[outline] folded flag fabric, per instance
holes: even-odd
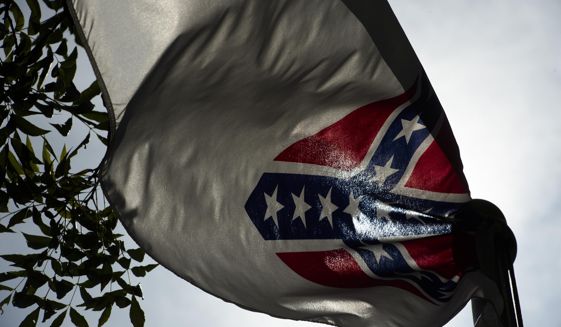
[[[242,307],[278,317],[322,322],[342,326],[442,326],[473,296],[482,294],[484,278],[478,275],[463,239],[452,233],[452,216],[470,197],[457,148],[448,121],[424,71],[386,1],[357,1],[323,0],[290,1],[228,0],[111,1],[71,0],[71,6],[112,115],[112,130],[103,179],[104,191],[130,235],[158,262],[201,289]]]

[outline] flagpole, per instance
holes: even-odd
[[[517,250],[515,236],[507,224],[503,213],[493,204],[484,200],[471,200],[460,212],[457,216],[459,228],[464,232],[471,233],[474,237],[479,270],[496,284],[499,290],[503,304],[502,312],[498,312],[490,299],[476,297],[471,300],[474,323],[474,327],[523,327],[521,312],[513,265]]]

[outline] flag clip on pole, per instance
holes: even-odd
[[[508,227],[505,217],[498,207],[488,201],[477,199],[469,202],[460,210],[456,216],[457,221],[455,227],[459,232],[471,235],[474,239],[479,270],[495,283],[502,297],[503,307],[502,312],[496,312],[495,307],[490,299],[478,297],[471,299],[475,327],[522,327],[523,325],[513,266],[517,250],[516,240],[512,230]]]

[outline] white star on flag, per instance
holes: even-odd
[[[394,138],[394,141],[398,139],[403,136],[404,138],[405,136],[406,143],[408,143],[411,137],[413,132],[420,130],[425,128],[425,126],[419,123],[420,118],[418,117],[420,116],[416,116],[411,120],[409,120],[401,119],[402,129],[398,135]]]
[[[383,248],[383,244],[378,244],[374,245],[365,245],[365,247],[361,247],[364,249],[371,252],[374,256],[375,259],[378,264],[381,262],[382,257],[384,257],[390,260],[394,260],[393,259],[389,253]]]
[[[377,218],[387,220],[391,220],[389,214],[391,210],[391,207],[382,202],[378,202],[376,205],[376,214]]]
[[[333,226],[332,215],[334,211],[338,209],[336,205],[331,202],[331,188],[330,188],[325,198],[320,193],[319,197],[322,207],[322,209],[319,217],[321,222],[324,218],[327,218],[331,226]]]
[[[344,213],[348,214],[353,218],[359,217],[361,213],[359,206],[360,202],[360,196],[355,198],[353,193],[352,192],[349,196],[349,205],[345,208]]]
[[[407,212],[409,211],[405,212],[405,216],[406,220],[409,220],[414,219],[418,221],[423,224],[425,224],[425,222],[421,219],[420,218],[418,214],[417,213]]]
[[[292,194],[292,196],[294,203],[295,207],[292,219],[292,221],[297,220],[295,219],[300,218],[306,228],[306,225],[305,212],[311,208],[311,206],[306,203],[304,199],[304,188],[303,188],[299,195]]]
[[[277,201],[277,187],[276,187],[272,195],[270,196],[266,193],[264,193],[265,199],[267,206],[266,212],[264,217],[264,221],[270,218],[272,218],[277,226],[278,226],[278,217],[277,212],[285,207],[282,204]]]
[[[405,212],[405,216],[406,220],[409,220],[414,219],[418,221],[423,224],[427,224],[419,217],[423,214],[418,213],[414,211],[406,210]],[[426,215],[430,209],[424,212]]]
[[[390,255],[387,251],[383,249],[383,245],[381,244],[371,248],[370,250],[373,254],[375,258],[377,263],[379,263],[381,262],[381,258],[384,257],[390,260],[392,260],[391,256]]]
[[[391,167],[391,166],[393,162],[393,155],[386,163],[384,166],[374,165],[375,175],[373,179],[383,184],[389,176],[393,175],[394,174],[399,171],[399,169],[395,169]]]

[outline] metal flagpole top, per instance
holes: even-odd
[[[495,282],[503,300],[503,309],[498,313],[490,299],[476,297],[472,299],[472,308],[475,327],[522,327],[523,325],[513,266],[517,251],[517,245],[515,237],[512,231],[508,226],[505,217],[498,207],[488,201],[476,199],[467,203],[456,215],[455,230],[459,233],[466,233],[474,237],[479,271]]]

